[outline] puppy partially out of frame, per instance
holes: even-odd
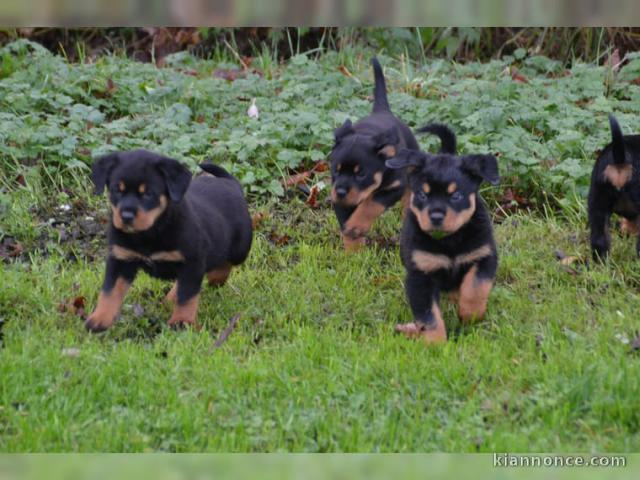
[[[608,255],[611,245],[609,226],[611,215],[615,213],[622,217],[622,230],[637,236],[640,231],[640,135],[630,135],[624,136],[618,123],[614,116],[610,114],[609,119],[612,141],[606,146],[597,159],[592,172],[591,183],[588,199],[588,211],[590,227],[590,239],[592,252],[594,259],[605,259]],[[640,235],[636,244],[636,251],[640,256]]]
[[[175,306],[168,324],[174,326],[196,323],[199,294],[204,276],[213,285],[222,285],[229,275],[232,267],[240,264],[247,258],[252,242],[252,223],[240,184],[222,168],[211,164],[200,165],[208,173],[192,179],[191,173],[178,161],[145,150],[137,150],[110,154],[100,158],[93,165],[92,178],[98,195],[107,187],[112,210],[108,239],[109,249],[103,286],[95,309],[86,322],[86,327],[93,332],[104,331],[110,327],[118,315],[125,296],[139,269],[157,278],[177,280],[167,297]]]
[[[411,337],[419,337],[428,343],[445,342],[447,335],[439,304],[441,291],[458,293],[458,314],[464,322],[482,318],[486,311],[488,298],[494,282],[498,260],[491,219],[477,191],[484,180],[496,185],[499,181],[497,161],[493,155],[457,155],[455,134],[445,125],[431,124],[418,131],[439,135],[442,143],[442,150],[437,155],[404,149],[399,151],[396,157],[386,161],[387,167],[394,169],[407,169],[410,192],[409,208],[404,220],[401,238],[401,253],[406,272],[405,290],[414,316],[414,322],[395,326],[397,331]]]

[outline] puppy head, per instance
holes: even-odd
[[[455,233],[471,219],[476,209],[477,193],[483,179],[495,185],[499,182],[497,159],[492,155],[470,155],[460,156],[448,154],[433,155],[422,152],[402,149],[396,157],[386,162],[387,167],[396,169],[407,168],[409,185],[411,190],[410,209],[424,232],[436,238]]]
[[[332,185],[331,198],[334,203],[347,206],[356,206],[365,199],[380,186],[385,168],[384,162],[395,155],[399,137],[395,128],[375,134],[368,135],[355,132],[350,120],[348,120],[334,132],[335,143],[330,156],[331,162]]]
[[[165,211],[170,203],[180,202],[191,180],[191,173],[178,161],[143,150],[111,153],[98,159],[94,164],[92,170],[92,180],[95,185],[95,193],[100,195],[107,186],[112,209],[112,221],[115,228],[126,233],[135,233],[145,231],[152,227]]]

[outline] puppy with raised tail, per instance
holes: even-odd
[[[92,174],[96,194],[101,194],[106,186],[112,210],[108,238],[109,249],[103,286],[95,309],[86,322],[86,328],[96,333],[108,329],[118,316],[124,297],[140,269],[152,276],[177,281],[167,296],[174,306],[169,325],[176,326],[187,324],[195,325],[201,284],[205,275],[211,285],[222,285],[229,275],[232,267],[243,263],[248,255],[252,241],[252,223],[240,184],[222,168],[211,164],[200,165],[207,174],[193,178],[189,170],[176,160],[143,150],[136,150],[109,154],[98,159],[93,165]]]
[[[460,156],[456,154],[456,139],[454,133],[444,125],[430,124],[417,131],[438,134],[442,143],[442,150],[437,154],[401,149],[395,158],[386,161],[387,168],[407,170],[410,193],[409,208],[404,220],[401,238],[401,255],[406,271],[405,289],[414,317],[414,322],[395,326],[397,331],[411,337],[421,338],[428,343],[444,342],[448,338],[439,305],[441,292],[453,292],[458,294],[458,314],[464,322],[482,318],[486,311],[488,298],[494,282],[498,261],[491,220],[478,191],[482,182],[499,183],[497,160],[493,155],[474,154]]]

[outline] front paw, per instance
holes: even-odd
[[[352,240],[357,240],[362,238],[366,235],[367,231],[361,226],[347,226],[343,231],[343,235],[348,238]]]
[[[400,333],[409,338],[416,339],[422,339],[427,344],[439,344],[447,342],[447,337],[445,329],[438,326],[435,328],[429,328],[429,326],[419,322],[409,322],[411,323],[397,324],[395,328],[396,333]]]
[[[366,241],[364,237],[361,237],[354,239],[344,235],[342,237],[345,251],[350,252],[357,252],[365,245]]]
[[[113,325],[115,318],[108,315],[101,314],[95,310],[89,317],[85,323],[85,328],[89,331],[93,333],[99,333],[105,331]]]

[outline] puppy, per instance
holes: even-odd
[[[366,235],[375,219],[402,198],[406,190],[406,182],[404,172],[385,168],[385,160],[394,157],[399,148],[418,150],[419,146],[409,128],[392,114],[387,100],[385,80],[381,67],[377,59],[373,57],[372,62],[375,79],[373,113],[353,125],[349,119],[334,132],[335,142],[330,155],[332,182],[331,200],[341,229],[345,250],[356,250],[364,244]]]
[[[455,134],[445,125],[431,124],[417,131],[434,133],[440,137],[442,144],[441,152],[437,155],[405,149],[400,150],[395,158],[386,161],[387,168],[398,169],[407,168],[410,193],[409,208],[404,220],[401,238],[401,255],[407,273],[405,287],[415,322],[397,325],[396,330],[410,337],[422,337],[426,343],[443,342],[448,338],[439,306],[440,292],[453,292],[458,294],[458,314],[466,322],[483,317],[495,277],[498,261],[491,220],[477,190],[484,179],[494,185],[499,182],[497,159],[491,155],[457,155]]]
[[[178,161],[142,150],[109,154],[98,159],[93,165],[92,174],[96,194],[101,194],[107,185],[112,211],[108,240],[109,247],[104,283],[95,309],[86,322],[86,326],[90,331],[99,332],[109,328],[119,313],[125,294],[140,269],[157,278],[177,280],[167,297],[175,305],[168,325],[195,324],[200,289],[204,275],[212,285],[222,285],[229,275],[232,267],[240,264],[247,258],[252,242],[252,224],[247,205],[239,183],[221,167],[208,164],[200,166],[207,173],[192,180],[190,172]]]
[[[640,178],[638,174],[640,170],[640,135],[633,135],[623,136],[620,126],[614,116],[610,115],[609,119],[612,141],[606,146],[597,159],[592,172],[591,183],[588,198],[588,212],[590,228],[590,239],[592,252],[594,259],[606,259],[610,248],[610,238],[609,225],[611,214],[615,213],[623,218],[622,223],[622,230],[637,236],[640,217]],[[640,255],[640,236],[636,244],[636,251]]]

